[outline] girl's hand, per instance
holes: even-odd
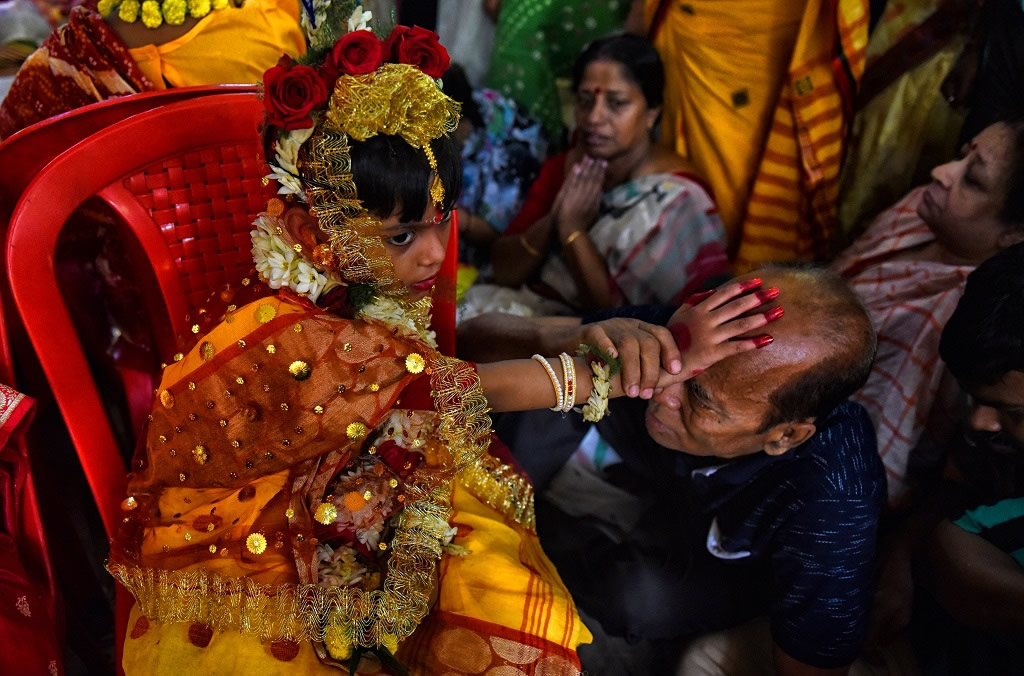
[[[615,318],[582,326],[580,342],[595,345],[611,355],[620,359],[622,366],[621,377],[623,390],[627,396],[648,399],[652,397],[663,371],[674,376],[680,373],[682,366],[680,352],[672,335],[667,328],[646,323],[635,319]]]
[[[668,323],[668,328],[678,345],[683,363],[677,382],[693,377],[722,359],[771,344],[772,336],[764,334],[748,338],[736,337],[755,330],[781,317],[784,310],[780,307],[742,318],[746,312],[777,299],[779,291],[775,288],[762,290],[760,278],[746,281],[730,283],[718,289],[693,296],[673,314]]]
[[[607,162],[586,156],[574,166],[567,176],[556,200],[556,208],[552,211],[555,217],[559,239],[563,241],[575,232],[589,230],[597,218]]]

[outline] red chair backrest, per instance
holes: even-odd
[[[238,280],[251,263],[247,233],[271,190],[260,183],[267,167],[260,161],[256,130],[263,110],[256,94],[223,94],[185,101],[138,114],[93,135],[54,159],[28,186],[11,219],[7,253],[8,274],[14,301],[70,432],[108,534],[115,533],[126,474],[121,455],[55,277],[54,256],[58,236],[69,215],[86,199],[97,194],[120,214],[134,236],[144,261],[154,270],[158,289],[145,311],[156,324],[182,331],[189,304],[185,294],[207,293],[218,283]],[[211,271],[201,271],[203,257],[211,261]]]
[[[0,238],[5,237],[10,216],[28,184],[39,171],[58,155],[87,137],[133,115],[164,105],[214,94],[255,92],[259,89],[254,85],[216,85],[208,86],[159,90],[110,99],[73,110],[37,123],[21,130],[0,142]],[[11,321],[16,318],[10,310],[9,292],[4,287],[0,297],[0,381],[16,387],[10,339]],[[4,263],[0,259],[0,270]]]

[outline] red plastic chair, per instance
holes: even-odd
[[[137,114],[87,138],[51,161],[28,186],[10,221],[6,261],[13,299],[66,424],[108,535],[114,535],[120,515],[119,502],[123,496],[126,470],[108,417],[57,283],[54,256],[58,237],[66,220],[83,201],[95,194],[109,204],[124,220],[129,230],[125,235],[139,251],[135,258],[156,277],[148,306],[141,309],[155,325],[166,327],[168,339],[181,329],[188,306],[187,296],[203,295],[219,283],[238,280],[250,267],[248,231],[272,191],[260,181],[267,170],[259,155],[256,131],[263,109],[255,93],[206,96]],[[117,601],[117,665],[130,601],[120,589]],[[128,395],[151,399],[153,392],[148,387]]]
[[[124,491],[125,471],[115,438],[56,280],[53,256],[60,231],[70,214],[93,194],[107,202],[125,220],[139,259],[155,278],[149,306],[142,309],[156,326],[164,326],[165,345],[186,328],[185,316],[217,286],[240,279],[251,267],[249,234],[251,223],[274,190],[261,182],[268,169],[259,157],[256,129],[262,117],[262,102],[253,94],[226,94],[182,102],[141,113],[89,137],[50,162],[28,186],[11,219],[7,253],[8,274],[14,300],[67,425],[109,536],[114,534],[121,516],[119,506]],[[435,324],[448,351],[454,350],[454,301],[439,307]],[[458,226],[453,218],[449,255],[442,272],[454,289]],[[122,593],[118,603],[118,647],[128,610]],[[152,389],[141,393],[151,399]]]
[[[155,272],[156,292],[144,312],[167,331],[164,342],[184,328],[184,317],[189,311],[189,298],[200,300],[219,284],[240,279],[251,266],[248,230],[272,191],[260,181],[267,170],[259,155],[256,131],[263,106],[255,94],[225,94],[177,103],[133,116],[89,137],[52,161],[28,186],[11,219],[7,255],[8,273],[14,300],[69,429],[108,534],[113,535],[120,517],[118,505],[124,485],[125,469],[83,353],[55,279],[54,253],[61,228],[77,206],[95,194],[108,203],[124,220],[135,240],[140,256]]]
[[[112,99],[78,109],[40,122],[18,132],[0,143],[0,238],[6,235],[8,222],[18,200],[31,179],[55,157],[86,137],[132,115],[169,103],[225,92],[251,92],[257,89],[253,86],[228,85],[164,90]],[[54,574],[53,563],[40,511],[33,473],[27,469],[18,502],[10,502],[6,516],[8,532],[17,534],[17,540],[25,565],[46,586],[46,612],[54,621],[63,616],[63,605]],[[17,387],[11,336],[17,337],[24,368],[27,364],[24,334],[12,306],[5,275],[0,275],[0,382]],[[55,629],[60,644],[63,636],[59,623]],[[26,440],[18,440],[24,454]],[[45,395],[45,391],[38,391],[36,396]]]
[[[130,116],[164,105],[190,99],[229,92],[256,92],[257,88],[251,85],[220,85],[155,91],[111,99],[68,112],[30,126],[5,139],[0,145],[0,239],[6,236],[9,219],[21,195],[33,177],[55,157],[88,136]],[[19,539],[40,574],[46,576],[49,597],[46,601],[53,618],[59,617],[62,611],[50,554],[40,513],[33,476],[30,471],[26,476],[20,508],[17,513]],[[23,331],[13,309],[5,275],[0,274],[0,382],[17,387],[11,336],[19,336],[18,345],[24,345]],[[0,271],[6,262],[0,258]]]
[[[33,177],[58,155],[89,136],[136,114],[181,101],[223,93],[253,93],[259,91],[256,85],[215,85],[208,86],[159,90],[110,99],[73,110],[39,122],[21,130],[0,142],[0,238],[5,237],[9,220],[19,199]],[[10,308],[7,289],[3,288],[3,303],[0,307],[0,381],[16,387],[11,348],[9,322],[16,313],[3,311]]]

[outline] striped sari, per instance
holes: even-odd
[[[708,192],[699,180],[681,173],[644,176],[615,187],[603,196],[599,218],[588,234],[607,265],[611,282],[623,304],[678,303],[701,287],[708,279],[726,273],[724,231],[715,206]],[[541,269],[540,280],[556,291],[560,297],[573,307],[581,306],[578,289],[563,257],[551,255]]]
[[[694,0],[683,5],[663,0],[648,0],[646,8],[650,35],[665,63],[667,82],[663,120],[663,137],[680,154],[690,159],[709,180],[722,214],[737,268],[746,269],[767,261],[821,257],[829,250],[835,227],[839,174],[846,130],[852,114],[852,93],[864,69],[869,17],[867,0],[815,0],[766,3],[747,0]]]
[[[643,176],[615,187],[602,196],[598,219],[587,233],[607,266],[614,297],[618,304],[677,303],[728,273],[724,230],[712,197],[700,179],[678,172]],[[502,312],[524,316],[566,315],[581,312],[583,306],[576,283],[561,252],[556,249],[548,254],[540,269],[538,286],[511,288],[488,284],[475,284],[463,295],[459,310],[459,322],[487,312]],[[545,166],[519,216],[510,225],[506,235],[518,235],[532,224],[531,219],[546,214],[559,186],[552,181],[561,179],[559,157],[553,158]]]

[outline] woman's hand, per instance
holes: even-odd
[[[669,318],[668,327],[678,346],[682,361],[679,381],[685,380],[698,374],[720,360],[751,350],[765,347],[772,342],[772,336],[764,334],[742,339],[738,337],[776,320],[783,315],[783,309],[779,307],[749,316],[742,315],[777,298],[779,289],[773,288],[762,290],[760,278],[746,281],[729,283],[714,291],[705,292],[691,297]]]
[[[592,226],[598,215],[606,166],[607,162],[586,156],[582,160],[573,166],[566,178],[556,200],[555,207],[552,212],[555,218],[559,238],[563,241],[575,232],[586,231]]]

